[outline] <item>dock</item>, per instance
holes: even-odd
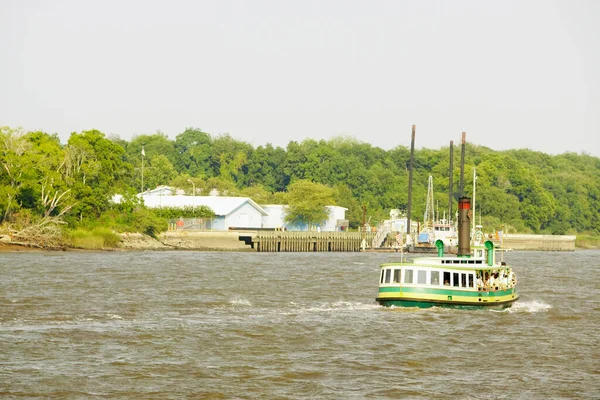
[[[368,232],[318,232],[314,231],[304,232],[252,230],[236,231],[204,231],[182,230],[180,231],[168,231],[159,239],[162,243],[175,249],[233,251],[270,252],[359,252],[363,251],[372,252],[383,251],[394,252],[399,251],[392,246],[385,246],[373,249],[370,245],[376,233]],[[575,251],[575,235],[539,235],[505,234],[503,247],[507,249],[541,251]],[[364,238],[368,245],[363,249],[361,245]],[[499,247],[499,243],[494,244]]]

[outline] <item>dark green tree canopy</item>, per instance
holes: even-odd
[[[108,138],[100,131],[90,130],[72,134],[66,144],[62,144],[57,136],[38,131],[28,132],[8,127],[0,127],[0,216],[3,222],[23,213],[43,216],[49,211],[47,195],[64,195],[51,212],[69,211],[65,215],[70,224],[97,219],[112,212],[110,199],[116,193],[132,195],[141,190],[142,152],[144,147],[144,186],[151,189],[159,185],[175,186],[188,194],[207,195],[215,190],[222,195],[250,197],[259,202],[289,204],[290,218],[299,222],[316,225],[325,218],[323,206],[337,204],[346,208],[351,229],[362,224],[363,206],[367,211],[367,218],[376,221],[388,218],[390,209],[406,210],[408,202],[408,174],[410,150],[400,145],[388,151],[342,136],[327,140],[290,141],[285,148],[263,145],[256,147],[225,134],[214,137],[198,128],[187,128],[173,140],[163,133],[138,135],[129,141],[114,137]],[[513,231],[556,234],[577,233],[600,234],[600,159],[586,154],[565,153],[560,155],[550,155],[525,149],[501,151],[466,143],[464,194],[471,196],[473,169],[477,170],[476,218],[481,218],[485,227],[491,230],[506,226]],[[436,209],[439,215],[449,208],[449,146],[442,146],[438,150],[429,148],[416,149],[413,176],[412,216],[418,218],[425,212],[428,176],[433,175]],[[453,164],[453,210],[455,210],[459,187],[460,148],[455,146]],[[140,206],[130,203],[131,211]]]

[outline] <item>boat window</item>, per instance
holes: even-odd
[[[400,283],[401,271],[401,269],[394,269],[393,282],[394,283]]]
[[[417,283],[420,284],[426,284],[426,275],[427,271],[423,270],[418,270]]]
[[[444,281],[444,285],[449,286],[450,284],[450,280],[451,276],[450,272],[444,272],[443,275]]]
[[[404,283],[413,283],[413,270],[411,269],[405,269],[404,272]]]
[[[386,270],[382,269],[381,272],[380,283],[383,283],[384,279],[384,271]]]
[[[385,283],[390,283],[391,273],[391,269],[386,269],[385,279]]]
[[[467,287],[467,274],[465,273],[461,273],[461,287]]]
[[[455,273],[457,272],[453,273],[453,277],[452,286],[459,287],[459,273]]]
[[[471,287],[475,287],[474,284],[474,276],[473,274],[469,274],[469,285],[467,286]]]
[[[439,271],[431,271],[430,284],[433,285],[439,285]]]

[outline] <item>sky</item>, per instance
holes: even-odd
[[[64,144],[72,132],[94,129],[129,140],[138,135],[162,132],[172,139],[189,127],[199,128],[215,137],[226,133],[255,147],[270,144],[285,148],[289,142],[349,137],[387,150],[399,146],[410,146],[412,124],[416,125],[415,147],[437,149],[459,141],[464,130],[468,142],[498,150],[525,148],[550,154],[573,152],[600,156],[600,1],[566,0],[473,1],[393,0],[213,0],[102,0],[0,0],[0,126],[57,133]]]

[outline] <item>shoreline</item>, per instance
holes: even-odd
[[[37,252],[56,251],[60,250],[53,250],[41,248],[35,245],[23,244],[12,243],[0,242],[0,252]]]
[[[45,247],[40,243],[12,242],[5,235],[0,242],[0,252],[40,252],[73,251],[77,252],[84,251],[184,251],[230,251],[234,252],[247,251],[252,252],[257,250],[250,248],[247,242],[241,241],[239,232],[165,232],[156,238],[140,233],[120,233],[120,243],[116,247],[94,248],[83,248],[66,246],[62,247]],[[577,247],[572,243],[572,248],[565,251],[600,250],[600,240],[582,240]],[[519,246],[511,246],[512,250],[534,251],[561,251],[560,246],[546,246],[546,249],[535,246]],[[546,241],[552,242],[557,239],[550,240],[544,237]]]
[[[43,248],[35,244],[19,243],[12,243],[0,242],[0,253],[15,252],[58,252],[62,251],[69,252],[117,252],[140,251],[200,251],[241,252],[237,249],[210,248],[206,247],[198,248],[169,246],[165,245],[160,246],[152,245],[145,246],[140,244],[133,246],[114,247],[94,249],[87,249],[71,247],[57,248]],[[574,251],[600,250],[600,247],[584,246],[586,247],[576,247]],[[556,252],[552,250],[518,250],[521,251],[541,251]]]

